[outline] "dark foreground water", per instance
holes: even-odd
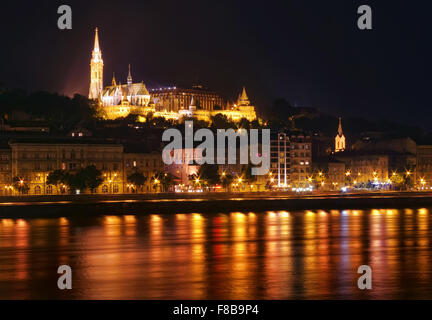
[[[45,219],[0,219],[0,299],[44,299],[49,298],[88,299],[317,299],[432,298],[432,264],[431,212],[427,209],[378,209],[370,210],[275,212],[249,213],[193,214],[106,216],[101,217]],[[367,292],[357,289],[357,267],[365,264],[371,266],[373,273],[373,289]],[[61,291],[57,287],[57,267],[64,264],[70,265],[73,272],[73,289]]]

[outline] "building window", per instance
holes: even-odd
[[[118,193],[119,191],[119,186],[116,184],[114,184],[113,187],[113,193]]]
[[[34,192],[36,195],[40,195],[41,193],[41,187],[40,186],[36,186],[34,190]]]
[[[105,184],[102,188],[102,193],[108,193],[108,186],[106,185]]]
[[[46,194],[47,194],[51,195],[53,191],[53,189],[51,185],[48,185],[46,189]]]

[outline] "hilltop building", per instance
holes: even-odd
[[[103,66],[102,53],[99,44],[98,30],[96,27],[95,34],[94,47],[90,64],[90,78],[89,99],[98,99],[105,118],[111,120],[134,114],[138,115],[140,120],[145,121],[147,115],[173,120],[179,120],[184,117],[192,117],[199,120],[210,121],[212,116],[222,114],[234,121],[239,121],[243,118],[252,121],[257,119],[255,108],[251,104],[244,88],[235,103],[224,102],[220,95],[198,85],[189,89],[176,87],[161,88],[148,90],[144,82],[133,83],[130,64],[126,84],[117,83],[114,74],[110,86],[103,87]]]

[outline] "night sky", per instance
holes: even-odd
[[[197,81],[220,93],[226,98],[234,98],[245,84],[251,101],[261,110],[278,98],[285,98],[297,106],[316,107],[323,112],[344,116],[359,115],[369,119],[382,118],[421,126],[432,131],[430,120],[431,51],[431,5],[426,1],[351,1],[347,0],[315,1],[304,0],[264,1],[162,1],[131,1],[127,0],[107,1],[11,1],[2,4],[0,15],[2,43],[0,54],[0,82],[9,87],[30,90],[44,90],[71,95],[75,93],[88,94],[90,57],[94,38],[94,28],[98,25],[104,64],[104,84],[109,85],[114,70],[117,81],[126,82],[128,62],[131,66],[134,83],[143,80],[148,88],[177,85],[189,86]],[[363,4],[371,5],[373,12],[373,31],[362,31],[357,28],[357,8]],[[57,25],[57,7],[62,4],[71,5],[73,13],[73,30],[58,30]]]

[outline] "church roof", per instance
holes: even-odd
[[[128,92],[128,95],[149,95],[149,93],[144,83],[142,82],[140,83],[132,83],[129,88],[127,84],[121,84],[114,86],[108,86],[104,88],[103,92],[103,96],[114,96],[116,92],[117,89],[119,89],[123,92]]]

